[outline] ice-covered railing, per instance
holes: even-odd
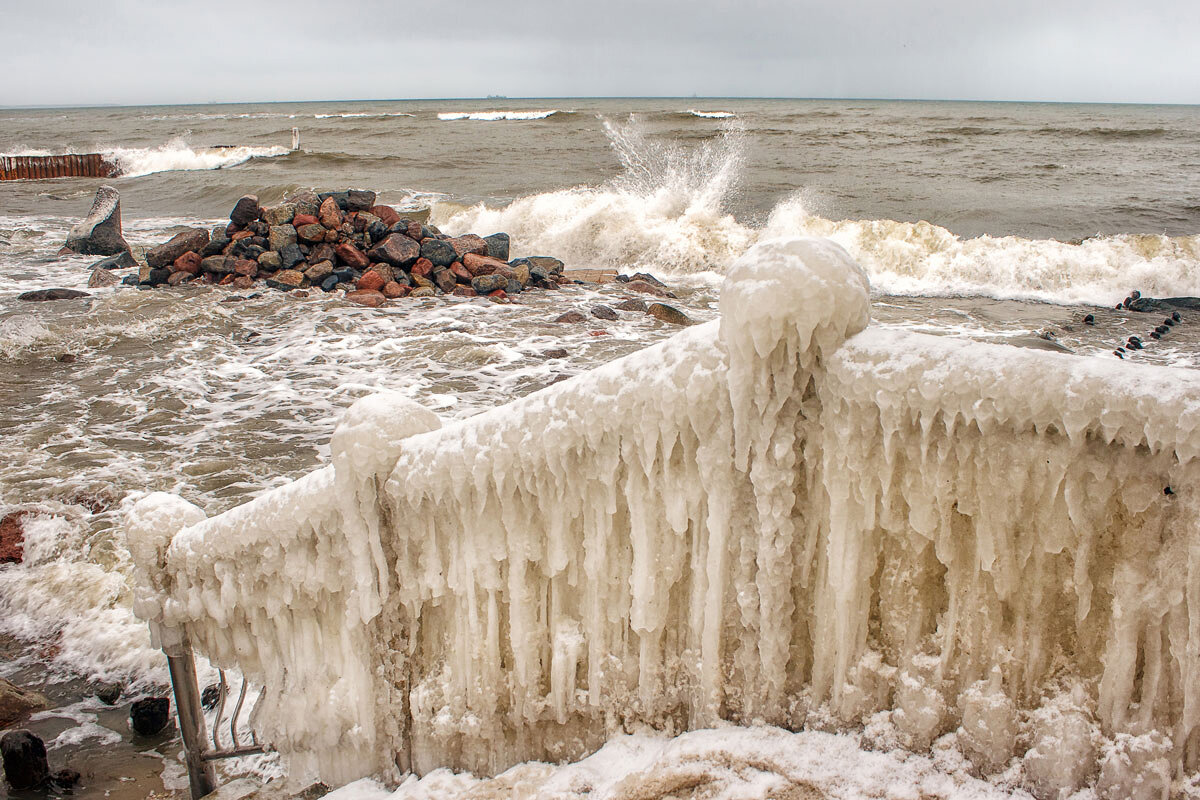
[[[839,729],[883,722],[899,744],[919,751],[948,731],[981,773],[1011,769],[1041,796],[1092,782],[1105,797],[1148,793],[1200,761],[1200,532],[1195,498],[1200,440],[1200,380],[1193,373],[868,328],[867,279],[842,249],[828,241],[804,239],[759,244],[734,264],[721,295],[722,319],[513,403],[443,428],[433,414],[397,397],[376,396],[356,402],[332,438],[332,465],[212,519],[177,497],[151,494],[130,516],[130,541],[139,570],[137,609],[165,645],[187,639],[220,666],[236,666],[265,689],[254,722],[260,735],[290,757],[292,772],[340,783],[361,775],[454,766],[491,774],[521,760],[578,758],[618,731],[642,724],[677,732],[726,720]]]

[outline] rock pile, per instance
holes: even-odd
[[[563,262],[549,257],[509,258],[508,234],[447,236],[433,226],[405,217],[390,206],[377,204],[374,191],[349,190],[323,193],[301,192],[274,206],[262,207],[254,194],[241,197],[230,214],[230,222],[211,231],[193,227],[146,251],[146,263],[122,282],[143,287],[171,286],[199,282],[249,289],[261,283],[283,291],[311,287],[327,291],[344,290],[348,300],[375,307],[393,298],[431,296],[437,294],[502,298],[533,288],[554,289],[569,281],[562,276]]]

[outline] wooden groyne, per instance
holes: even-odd
[[[66,177],[84,177],[107,178],[116,176],[119,172],[118,168],[98,153],[84,154],[53,155],[45,156],[0,156],[0,181],[27,179],[32,180]]]

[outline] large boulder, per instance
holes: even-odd
[[[366,211],[372,208],[376,202],[376,192],[365,190],[355,190],[351,189],[346,194],[346,211]]]
[[[461,260],[463,256],[469,253],[488,256],[489,248],[488,243],[482,238],[474,234],[466,234],[461,236],[448,239],[445,241],[452,246],[456,254],[457,259]]]
[[[48,782],[50,775],[44,742],[37,736],[26,730],[8,731],[0,740],[0,753],[2,757],[5,776],[11,788],[17,791],[22,791],[40,788]]]
[[[113,186],[101,185],[97,191],[90,212],[86,218],[71,229],[67,236],[66,248],[76,253],[91,255],[114,255],[130,249],[122,234],[119,192]]]
[[[146,263],[152,268],[160,268],[170,266],[185,253],[190,251],[198,253],[206,247],[210,240],[209,232],[202,228],[190,228],[177,234],[166,242],[146,251]]]
[[[17,299],[23,301],[35,302],[82,298],[90,297],[89,293],[78,290],[63,288],[52,288],[49,289],[34,290],[17,295]]]
[[[243,196],[238,200],[230,214],[230,219],[233,224],[239,227],[244,227],[259,218],[261,210],[257,196],[249,194]]]
[[[46,708],[48,704],[46,697],[40,693],[29,690],[23,689],[5,678],[0,678],[0,728],[7,728],[33,712]]]
[[[396,266],[411,266],[420,256],[420,246],[406,235],[398,233],[394,233],[387,236],[377,245],[368,252],[368,256],[372,261],[383,262]]]
[[[508,234],[503,232],[493,234],[483,238],[487,245],[487,256],[508,262],[509,257],[510,245],[510,238]]]
[[[421,243],[419,253],[420,257],[428,260],[435,266],[442,266],[447,267],[459,258],[454,248],[446,241],[435,239],[426,239]]]

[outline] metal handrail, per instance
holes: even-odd
[[[229,728],[232,747],[222,748],[220,736],[221,721],[229,688],[224,671],[219,669],[218,702],[213,722],[212,749],[206,747],[205,725],[193,654],[186,640],[182,646],[166,652],[189,779],[189,784],[192,800],[198,800],[216,789],[215,771],[211,762],[226,758],[264,753],[268,749],[259,742],[255,733],[251,730],[252,745],[241,745],[237,732],[237,727],[248,689],[249,682],[243,678],[239,696],[229,720]]]

